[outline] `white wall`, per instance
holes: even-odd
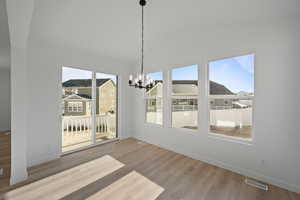
[[[271,23],[262,23],[258,21],[254,24],[238,24],[234,26],[204,27],[196,26],[192,28],[177,30],[176,34],[171,34],[156,41],[160,46],[151,46],[151,51],[146,52],[147,58],[146,68],[151,72],[164,70],[165,81],[169,76],[168,70],[175,67],[198,64],[200,70],[199,75],[200,79],[199,90],[200,97],[199,114],[199,124],[201,128],[197,131],[171,128],[170,105],[170,99],[164,100],[164,127],[144,123],[144,107],[141,93],[136,91],[135,98],[136,110],[135,137],[143,140],[200,160],[269,182],[291,190],[300,192],[300,158],[299,154],[300,138],[300,123],[299,119],[300,109],[299,104],[300,92],[299,88],[300,60],[300,44],[299,40],[300,24],[294,19],[280,20],[276,19]],[[206,63],[211,60],[241,55],[251,53],[256,53],[255,70],[254,140],[251,144],[242,143],[213,136],[208,134],[208,101],[206,97],[207,81],[207,72]],[[167,88],[168,83],[164,82],[164,96],[171,92]]]
[[[9,68],[7,69],[0,69],[0,112],[0,131],[5,131],[10,130],[10,124],[11,118],[10,120],[11,115],[10,104],[10,70]]]
[[[110,58],[100,56],[91,52],[83,51],[79,49],[70,49],[62,47],[31,47],[28,56],[28,102],[27,127],[28,133],[27,154],[28,166],[33,166],[51,160],[58,158],[61,154],[61,120],[60,116],[61,110],[61,73],[62,66],[77,67],[82,69],[93,70],[100,72],[115,74],[119,76],[119,122],[119,134],[120,138],[126,138],[131,136],[131,119],[125,116],[130,115],[131,101],[129,101],[130,93],[127,83],[129,73],[127,69],[127,64]]]
[[[26,76],[27,42],[28,36],[30,32],[31,17],[34,9],[34,0],[21,1],[15,0],[6,0],[10,38],[10,47],[11,69],[11,178],[10,180],[11,184],[17,183],[26,179],[28,175],[27,173],[26,144],[27,135],[26,128],[27,109],[26,105],[27,101],[27,81]]]
[[[65,43],[55,40],[42,40],[35,34],[44,30],[37,24],[43,24],[43,18],[37,15],[36,4],[35,0],[29,1],[25,1],[21,4],[16,0],[7,0],[8,15],[11,40],[11,57],[12,69],[11,73],[12,93],[12,170],[11,183],[14,184],[26,179],[28,167],[59,158],[61,154],[61,120],[60,116],[61,110],[61,66],[71,66],[78,67],[89,70],[115,74],[119,76],[120,84],[119,137],[123,138],[130,137],[132,130],[131,119],[129,118],[131,106],[129,87],[127,88],[128,69],[129,63],[107,56],[102,56],[94,51],[90,52],[87,48],[70,48]]]
[[[256,16],[256,9],[250,9],[242,3],[244,9],[240,10],[241,17],[254,16],[255,24],[212,27],[203,27],[206,23],[196,26],[198,17],[202,17],[202,22],[206,22],[206,18],[212,18],[216,14],[204,6],[190,4],[195,10],[191,11],[189,6],[185,15],[200,13],[198,7],[210,15],[191,16],[195,21],[177,14],[181,8],[177,4],[172,15],[160,4],[149,14],[157,23],[150,24],[148,30],[157,33],[152,41],[148,41],[149,37],[146,37],[146,67],[154,71],[193,64],[200,65],[200,82],[199,93],[201,97],[199,118],[200,130],[196,131],[170,128],[170,115],[164,115],[164,127],[145,125],[143,120],[144,116],[141,96],[138,91],[133,98],[136,102],[131,103],[130,99],[132,90],[127,87],[127,76],[130,72],[129,63],[109,57],[110,53],[132,59],[138,53],[137,16],[128,14],[139,11],[132,6],[125,4],[129,10],[113,5],[107,7],[90,4],[83,10],[84,3],[77,1],[29,1],[7,0],[12,50],[12,136],[12,184],[26,178],[26,167],[45,162],[59,157],[60,153],[60,86],[61,66],[78,66],[87,69],[95,69],[103,72],[118,74],[121,79],[121,115],[120,137],[129,137],[134,130],[136,137],[192,157],[203,160],[246,174],[251,175],[296,191],[300,191],[299,129],[299,91],[298,84],[300,51],[299,38],[299,22],[282,22],[277,19],[273,24],[258,24],[261,15]],[[248,145],[223,140],[209,136],[206,129],[208,118],[205,99],[205,63],[210,60],[256,52],[256,83],[254,144]],[[224,11],[235,19],[235,14],[222,7],[225,4],[233,10],[238,10],[227,2],[218,5],[218,12]],[[175,26],[170,29],[162,23],[170,20],[170,25],[179,24],[186,28],[177,30]],[[169,109],[170,100],[164,102],[165,114]],[[133,108],[136,108],[135,123],[132,127]],[[278,7],[279,11],[286,3],[282,1]],[[76,2],[75,10],[68,2]],[[44,38],[39,38],[39,32],[43,33]],[[124,12],[123,18],[119,18],[120,12]],[[37,10],[32,9],[37,5],[41,8]],[[30,32],[30,39],[28,45],[27,37]],[[208,25],[218,21],[213,19]],[[80,11],[78,15],[74,16],[75,11]],[[104,15],[94,15],[90,13],[99,13]],[[66,48],[70,45],[77,48]],[[158,15],[159,10],[164,16]],[[218,15],[221,20],[224,15]],[[210,8],[215,8],[214,3]],[[98,12],[101,7],[103,12]],[[33,12],[33,20],[30,19]],[[256,1],[258,6],[260,1]]]

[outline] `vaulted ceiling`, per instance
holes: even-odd
[[[53,0],[45,1],[35,0],[35,11],[32,19],[30,40],[34,45],[38,45],[42,41],[53,45],[55,44],[94,51],[100,54],[119,58],[130,61],[134,61],[138,59],[138,52],[140,48],[140,33],[141,11],[137,0],[122,0],[117,1],[107,0]],[[179,32],[192,30],[196,28],[203,29],[213,26],[238,25],[256,22],[263,22],[274,21],[285,18],[299,16],[300,0],[183,0],[149,0],[145,10],[145,31],[146,49],[159,47],[158,38],[166,38],[170,35],[175,35]]]

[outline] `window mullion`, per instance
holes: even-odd
[[[171,72],[170,70],[166,70],[165,72],[164,70],[163,77],[164,84],[163,87],[163,123],[165,126],[166,127],[171,127],[172,113],[171,109],[172,97],[171,98],[172,91],[171,76]]]
[[[96,88],[97,90],[96,85],[96,74],[97,73],[93,72],[92,77],[92,143],[95,144],[96,140],[96,116],[97,118],[96,113]]]
[[[205,61],[202,61],[199,66],[199,88],[198,86],[199,93],[198,108],[199,120],[198,118],[199,125],[199,129],[200,133],[208,133],[209,121],[208,102],[208,92],[209,88],[208,81],[208,74],[207,65]]]

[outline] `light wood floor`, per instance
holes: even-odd
[[[11,143],[10,134],[5,134],[7,133],[0,132],[0,170],[2,167],[3,171],[3,175],[0,175],[0,188],[8,185],[10,176],[11,155]]]
[[[119,142],[114,142],[76,153],[70,154],[65,156],[60,159],[29,169],[30,178],[26,182],[13,187],[4,188],[0,189],[0,200],[3,194],[2,199],[52,199],[70,199],[74,200],[79,199],[107,199],[128,200],[132,199],[149,200],[160,199],[175,200],[179,199],[192,200],[277,200],[300,200],[300,195],[288,191],[271,185],[269,191],[263,191],[244,184],[244,177],[237,174],[187,157],[158,147],[153,145],[141,143],[134,139],[127,139]]]

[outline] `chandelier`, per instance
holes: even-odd
[[[142,9],[142,38],[141,57],[141,72],[136,74],[138,75],[135,77],[132,75],[129,76],[129,86],[141,89],[145,89],[148,90],[154,87],[154,80],[148,76],[147,77],[144,73],[144,7],[146,4],[146,0],[140,0],[140,2],[139,3]]]

